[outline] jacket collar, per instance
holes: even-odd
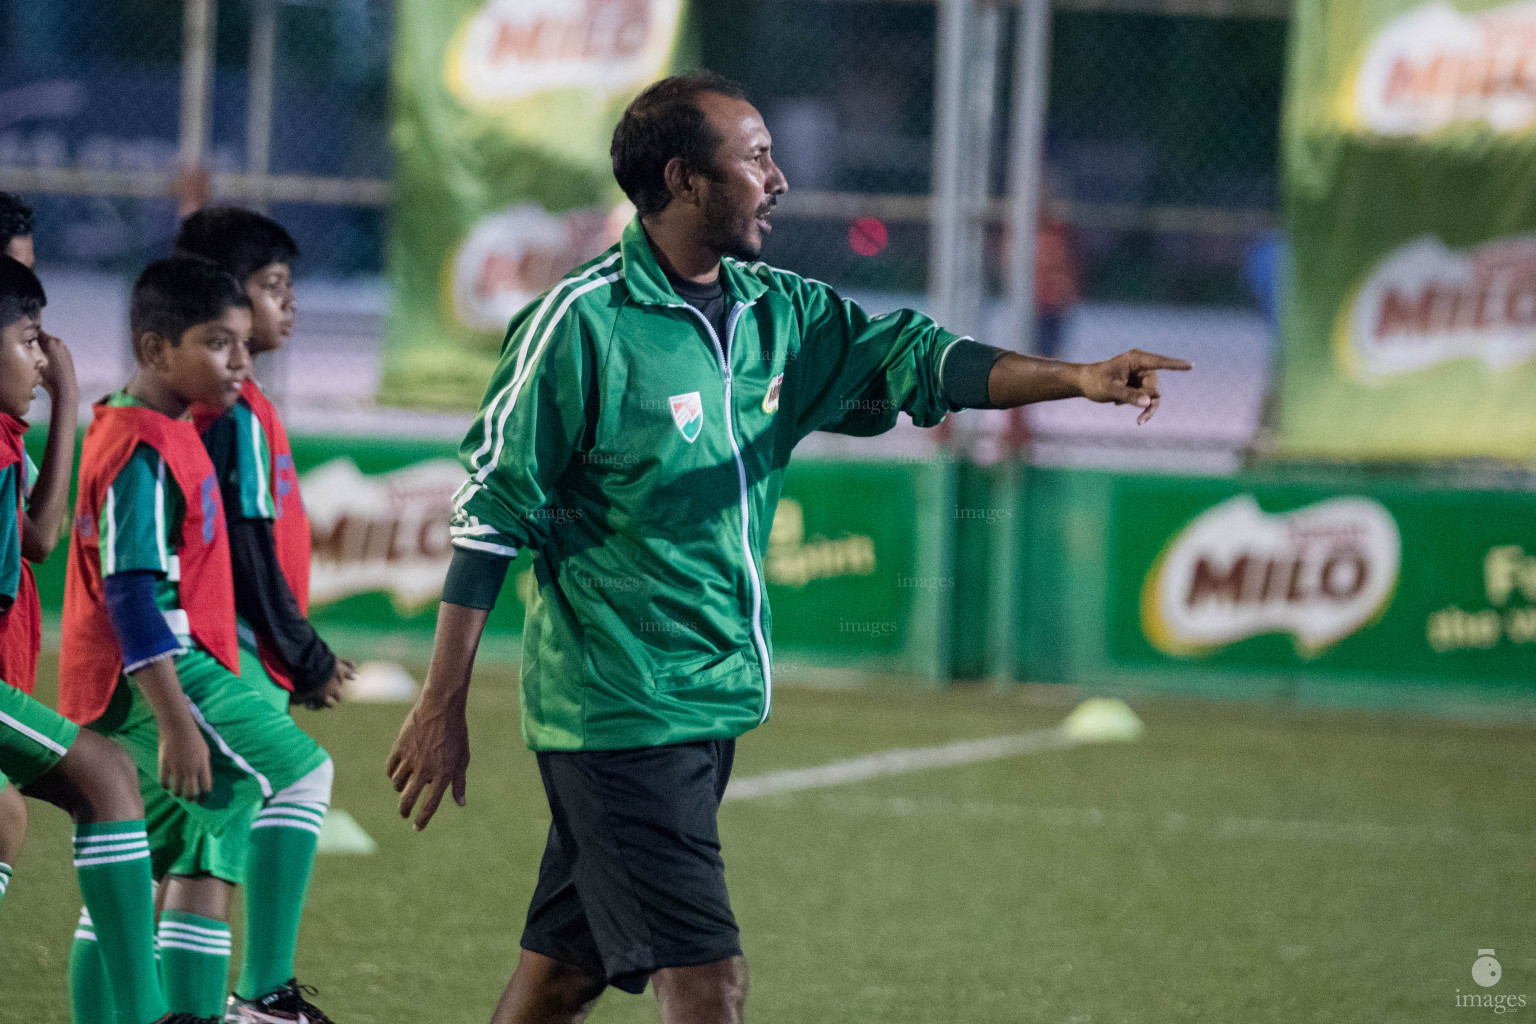
[[[631,298],[644,305],[681,306],[684,302],[671,285],[656,258],[637,215],[625,229],[619,243],[625,283]],[[745,269],[746,265],[726,257],[721,262],[721,281],[726,293],[734,301],[751,303],[767,291],[767,285]]]

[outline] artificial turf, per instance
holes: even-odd
[[[1456,1006],[1458,993],[1524,994],[1536,1014],[1536,725],[1472,723],[1269,705],[1159,699],[1132,703],[1148,727],[1141,742],[1080,747],[728,804],[720,815],[728,878],[751,969],[751,1021],[904,1022],[1457,1021],[1494,1012]],[[338,1023],[485,1022],[510,971],[548,820],[535,766],[518,737],[515,671],[484,669],[472,689],[472,755],[467,809],[446,804],[420,835],[399,819],[382,766],[405,709],[397,705],[353,705],[322,714],[298,712],[337,760],[336,800],[379,842],[375,855],[321,857],[301,940],[299,972]],[[783,685],[776,694],[774,720],[739,742],[738,777],[880,750],[1037,729],[1059,722],[1070,706],[1064,690],[974,688],[830,690]],[[34,802],[29,843],[0,912],[0,1023],[68,1020],[65,968],[78,905],[64,815]],[[591,1018],[595,1024],[654,1020],[654,1000],[610,991]],[[1483,991],[1469,974],[1479,949],[1496,949],[1504,979]]]

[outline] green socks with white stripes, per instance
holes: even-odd
[[[257,999],[272,992],[294,977],[294,958],[302,912],[327,803],[317,802],[269,803],[256,816],[250,831],[245,900],[247,909],[243,963],[235,993],[242,998]],[[329,788],[328,761],[325,793]]]
[[[170,1010],[204,1018],[222,1016],[227,993],[228,973],[231,952],[231,931],[228,923],[182,911],[168,909],[162,913],[158,934],[161,963],[161,976]]]
[[[74,839],[74,861],[82,894],[89,914],[90,932],[95,938],[118,1024],[148,1024],[167,1013],[160,989],[153,948],[154,921],[150,857],[144,820],[79,824]]]
[[[71,948],[68,969],[71,998],[71,1017],[73,1024],[115,1024],[116,1016],[104,961],[100,952],[89,910],[82,908]]]
[[[8,864],[0,862],[0,901],[2,901],[6,890],[10,882],[13,872],[13,868]]]

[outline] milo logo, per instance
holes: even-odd
[[[1367,47],[1353,91],[1354,114],[1372,132],[1392,136],[1426,135],[1456,124],[1482,123],[1500,132],[1526,131],[1536,125],[1536,2],[1517,3],[1476,14],[1462,14],[1448,2],[1432,2],[1392,20]]]
[[[516,313],[575,267],[601,253],[618,238],[633,209],[625,203],[613,210],[602,207],[590,207],[555,215],[536,203],[523,203],[486,217],[475,225],[449,263],[452,310],[460,323],[473,330],[502,332]]]
[[[1398,577],[1401,553],[1399,531],[1389,511],[1371,499],[1350,497],[1329,499],[1291,512],[1267,515],[1251,495],[1239,495],[1200,514],[1166,545],[1143,584],[1141,602],[1142,629],[1151,643],[1163,652],[1179,656],[1198,655],[1261,633],[1290,633],[1301,656],[1311,658],[1374,620],[1390,601]]]
[[[438,598],[452,553],[450,531],[453,495],[465,481],[465,472],[456,459],[432,459],[379,475],[363,474],[351,458],[342,457],[325,463],[306,473],[301,482],[311,520],[312,542],[311,598],[317,605],[372,591],[389,592],[398,610],[409,613]]]
[[[1454,251],[1432,236],[1426,236],[1390,254],[1375,268],[1343,311],[1335,333],[1335,356],[1345,374],[1366,382],[1416,371],[1447,361],[1464,358],[1479,359],[1495,370],[1515,366],[1536,356],[1536,235],[1501,239],[1467,251]]]
[[[492,0],[462,26],[448,47],[447,81],[450,89],[459,100],[470,104],[512,101],[558,89],[586,89],[606,98],[640,86],[662,75],[677,28],[682,0]]]

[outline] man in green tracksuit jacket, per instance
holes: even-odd
[[[664,79],[637,97],[614,132],[614,175],[639,211],[617,246],[565,278],[513,318],[495,376],[460,453],[470,477],[457,496],[452,530],[455,555],[443,595],[429,678],[398,739],[387,767],[408,814],[423,828],[448,788],[462,805],[468,752],[465,706],[475,648],[512,556],[531,547],[537,584],[528,603],[521,682],[523,732],[537,756],[554,818],[522,942],[523,954],[494,1021],[579,1021],[607,984],[638,993],[653,978],[666,1022],[726,1022],[740,1019],[747,974],[726,892],[715,816],[730,770],[734,738],[767,719],[772,707],[771,624],[761,567],[784,474],[795,444],[815,429],[870,436],[891,428],[902,411],[923,427],[962,407],[1003,408],[1069,396],[1138,405],[1147,419],[1158,404],[1157,369],[1188,369],[1183,361],[1133,351],[1094,365],[1019,356],[955,336],[913,310],[872,317],[823,284],[755,262],[774,204],[787,187],[760,116],[732,83],[707,75]]]

